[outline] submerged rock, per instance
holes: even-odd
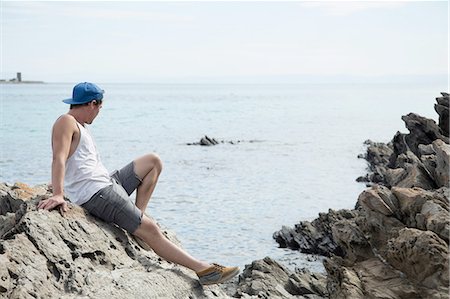
[[[121,229],[89,215],[81,208],[69,203],[70,208],[64,218],[56,211],[38,211],[36,205],[42,199],[50,195],[46,186],[29,187],[23,184],[11,186],[0,184],[0,297],[15,298],[194,298],[225,298],[229,297],[217,286],[204,288],[199,284],[194,272],[163,260],[151,251],[144,251]],[[163,229],[165,235],[174,242],[179,243],[173,233]]]
[[[212,146],[220,144],[228,143],[229,144],[237,144],[243,142],[242,140],[232,141],[219,140],[210,137],[206,135],[199,140],[201,141],[191,143],[187,143],[187,145],[193,145],[208,146]],[[247,141],[251,143],[253,142],[256,142],[256,140],[250,140],[252,141]]]

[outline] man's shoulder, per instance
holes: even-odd
[[[74,117],[68,114],[62,114],[55,122],[54,127],[72,128],[76,128],[76,121]]]

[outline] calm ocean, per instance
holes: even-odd
[[[365,173],[366,163],[356,156],[364,151],[363,142],[367,139],[383,142],[389,141],[397,131],[406,132],[401,116],[412,111],[436,120],[437,116],[433,110],[434,100],[447,87],[440,85],[363,85],[314,84],[284,85],[221,85],[99,84],[106,92],[103,108],[91,128],[104,164],[111,171],[148,152],[158,152],[164,163],[164,170],[147,211],[163,225],[174,230],[185,248],[193,255],[206,260],[241,266],[268,255],[288,264],[320,270],[321,266],[304,255],[288,250],[279,249],[272,237],[273,232],[285,225],[292,226],[300,220],[311,220],[328,209],[353,208],[359,193],[366,187],[354,180]],[[19,181],[33,185],[50,182],[51,156],[50,136],[52,124],[59,115],[66,112],[69,108],[60,101],[71,96],[72,84],[8,85],[1,85],[1,132],[0,181],[11,183]],[[189,146],[185,143],[196,142],[205,134],[220,140],[243,140],[238,145],[222,144],[212,147]]]

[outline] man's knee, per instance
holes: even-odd
[[[141,223],[139,226],[133,234],[138,236],[139,237],[144,238],[144,236],[151,236],[152,238],[162,236],[162,233],[158,225],[154,221],[147,217],[147,216],[143,215]]]
[[[139,158],[134,161],[135,167],[135,173],[142,179],[150,172],[155,169],[158,176],[161,173],[162,169],[162,162],[160,158],[157,154],[153,153],[151,153],[143,156]]]
[[[161,173],[163,166],[161,158],[156,154],[155,153],[151,153],[147,155],[151,164],[157,170],[158,174]]]

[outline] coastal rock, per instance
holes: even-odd
[[[410,134],[397,133],[389,144],[366,141],[367,153],[362,155],[369,163],[369,173],[357,180],[371,182],[371,187],[360,194],[354,210],[344,212],[353,216],[336,218],[342,211],[333,212],[333,215],[321,215],[307,226],[302,222],[293,229],[286,227],[273,235],[280,245],[303,251],[298,240],[307,240],[309,245],[324,240],[323,235],[327,236],[329,245],[321,244],[322,251],[318,250],[314,253],[325,255],[324,264],[327,274],[327,288],[330,298],[448,298],[449,286],[449,239],[450,229],[449,172],[450,146],[442,128],[433,121],[411,113],[403,117]],[[444,99],[438,99],[438,104],[448,107],[448,94],[444,94]],[[334,252],[334,248],[340,248],[339,255]]]
[[[406,128],[411,132],[404,137],[409,148],[414,154],[419,155],[418,146],[420,144],[428,144],[432,143],[435,139],[440,139],[448,143],[449,143],[448,137],[444,136],[439,126],[435,122],[434,120],[428,119],[417,114],[413,113],[409,113],[408,115],[402,116],[402,120],[405,122]]]
[[[203,288],[192,271],[165,261],[158,257],[154,252],[142,250],[128,234],[121,229],[89,215],[81,208],[69,203],[69,210],[63,218],[58,211],[38,211],[36,205],[42,199],[50,195],[45,187],[29,187],[23,184],[11,186],[4,184],[0,186],[1,193],[0,200],[1,213],[0,224],[0,297],[17,298],[180,298],[227,298],[226,294],[217,286]],[[178,242],[171,231],[163,230],[165,235],[174,242]]]
[[[332,227],[337,221],[347,219],[353,218],[357,215],[355,211],[344,210],[336,211],[330,209],[328,213],[320,213],[318,218],[312,222],[302,221],[292,229],[285,226],[279,231],[274,233],[273,237],[282,248],[289,248],[302,251],[301,252],[328,256],[332,254],[339,255],[343,255],[342,248],[334,241],[333,236]]]
[[[406,274],[409,279],[417,284],[425,287],[431,290],[439,290],[448,292],[449,279],[448,272],[448,244],[431,231],[424,231],[412,228],[403,228],[400,232],[397,238],[389,240],[386,258],[390,265]]]
[[[436,98],[437,104],[435,104],[434,108],[437,113],[438,113],[439,117],[439,126],[441,129],[444,136],[449,137],[449,94],[443,92],[441,93],[442,97],[438,97]]]
[[[201,138],[199,142],[187,143],[187,145],[194,145],[207,146],[211,146],[225,143],[232,144],[236,144],[241,142],[241,140],[233,141],[225,141],[223,140],[219,141],[214,138],[208,137],[210,136],[205,135],[205,136]],[[250,142],[252,142],[251,140]]]
[[[450,145],[446,144],[441,140],[435,140],[432,144],[434,150],[436,154],[435,162],[436,166],[433,174],[438,187],[449,187],[449,183],[450,179],[449,175],[450,155]]]
[[[332,255],[323,261],[327,272],[327,287],[331,298],[444,298],[448,292],[449,279],[448,264],[448,251],[450,219],[449,209],[448,188],[429,191],[418,188],[403,188],[395,187],[391,190],[383,186],[375,186],[360,194],[357,205],[358,216],[351,219],[337,221],[332,228],[334,241],[342,248],[344,255],[340,256]]]
[[[378,298],[386,298],[390,299],[405,298],[423,298],[419,290],[399,271],[384,263],[379,258],[373,258],[351,265],[346,265],[345,261],[336,257],[325,259],[324,264],[328,274],[327,279],[327,286],[331,299],[350,298],[355,299]]]
[[[448,94],[442,92],[443,98],[437,98],[440,121],[438,126],[435,121],[418,115],[414,113],[410,113],[402,117],[409,132],[408,134],[397,132],[393,138],[388,144],[366,141],[367,149],[366,154],[357,156],[367,160],[369,172],[364,176],[359,177],[356,181],[363,182],[367,182],[369,187],[372,184],[382,184],[387,186],[418,187],[429,190],[449,185],[449,155],[450,151],[448,133]],[[447,128],[447,134],[443,128],[443,127]],[[443,116],[447,113],[446,117]]]
[[[392,192],[398,200],[399,204],[399,210],[401,214],[400,221],[410,228],[417,228],[423,230],[428,230],[432,231],[442,238],[445,242],[449,242],[450,225],[448,188],[442,188],[433,192],[422,190],[419,188],[403,188],[393,187]]]
[[[241,276],[238,284],[236,296],[243,298],[254,296],[249,298],[308,298],[312,299],[327,298],[326,281],[324,276],[316,273],[312,273],[305,269],[299,270],[293,273],[269,257],[267,257],[261,260],[257,260],[246,266]]]

